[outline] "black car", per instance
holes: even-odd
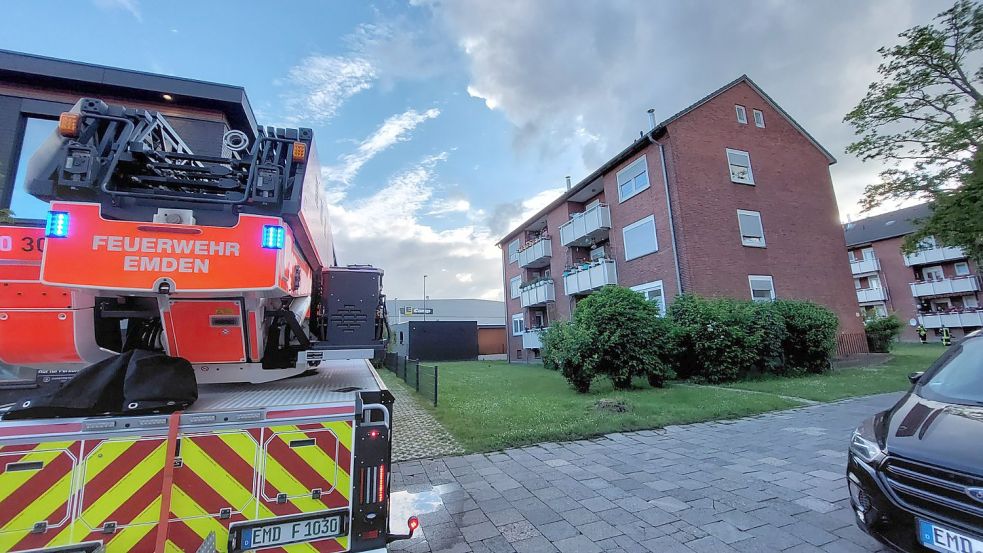
[[[847,475],[852,507],[859,527],[883,543],[905,552],[983,553],[983,333],[976,331],[952,346],[927,371],[910,375],[913,387],[895,406],[866,420],[854,431],[849,449]]]

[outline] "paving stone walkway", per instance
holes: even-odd
[[[404,462],[394,466],[393,529],[398,528],[398,520],[410,513],[419,514],[422,528],[413,540],[391,543],[392,550],[463,553],[514,552],[598,553],[602,552],[715,553],[749,552],[838,553],[886,551],[855,527],[849,506],[844,474],[849,435],[861,419],[892,404],[899,394],[889,394],[789,410],[739,420],[670,427],[663,430],[613,434],[597,439],[563,443],[550,443],[493,453]]]
[[[393,448],[392,457],[394,462],[461,454],[463,449],[452,436],[435,418],[433,414],[420,405],[421,398],[417,397],[415,392],[400,380],[389,388],[395,397],[393,421]]]

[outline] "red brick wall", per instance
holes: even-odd
[[[750,86],[741,83],[668,126],[673,171],[669,178],[679,213],[677,221],[685,290],[699,294],[750,298],[748,275],[772,275],[777,297],[808,300],[827,306],[838,314],[841,333],[858,333],[863,331],[829,170],[826,156],[758,95]],[[755,248],[742,246],[736,209],[760,211],[767,248]],[[730,182],[726,148],[748,151],[755,186]],[[736,121],[735,103],[747,107],[749,123],[745,126]],[[753,125],[752,108],[764,112],[765,129]]]
[[[888,310],[893,312],[904,322],[904,328],[901,339],[905,341],[919,341],[914,329],[909,325],[909,320],[916,317],[916,303],[911,293],[909,284],[915,280],[912,268],[905,266],[901,248],[905,237],[897,237],[873,243],[874,253],[879,262],[882,287],[886,288],[888,300],[886,303]]]

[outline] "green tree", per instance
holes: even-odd
[[[0,223],[9,223],[13,222],[13,213],[8,209],[0,209]]]
[[[881,160],[889,168],[881,172],[881,182],[869,185],[861,202],[866,211],[890,201],[918,199],[934,202],[935,208],[930,218],[919,222],[920,232],[906,241],[905,250],[912,251],[925,236],[934,234],[948,245],[965,247],[980,258],[980,232],[962,232],[956,222],[969,218],[979,228],[978,205],[980,176],[975,177],[976,192],[969,191],[983,140],[983,94],[980,90],[983,79],[983,68],[978,66],[983,45],[983,5],[969,0],[958,0],[953,7],[941,13],[929,24],[914,27],[900,34],[902,43],[877,50],[884,58],[878,69],[879,79],[870,85],[865,96],[845,118],[860,137],[846,149],[864,160]]]
[[[574,323],[589,335],[597,355],[597,373],[609,376],[617,389],[630,389],[634,376],[646,376],[652,386],[663,386],[666,381],[674,377],[669,361],[671,353],[668,348],[670,332],[668,322],[661,318],[658,304],[647,300],[638,293],[627,288],[616,286],[608,286],[580,301],[574,314]]]

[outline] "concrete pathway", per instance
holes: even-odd
[[[392,457],[394,462],[461,454],[463,449],[444,427],[436,419],[432,413],[418,403],[425,400],[399,379],[389,388],[395,397],[393,423],[393,448]]]
[[[391,549],[415,552],[560,552],[564,553],[637,552],[725,553],[742,552],[842,553],[883,551],[876,542],[856,528],[849,507],[844,474],[849,435],[861,419],[891,405],[900,394],[890,394],[794,409],[739,420],[670,427],[663,430],[613,434],[597,439],[563,443],[550,443],[493,453],[404,462],[394,466],[393,529],[410,514],[419,514],[422,525],[416,539],[393,543]]]

